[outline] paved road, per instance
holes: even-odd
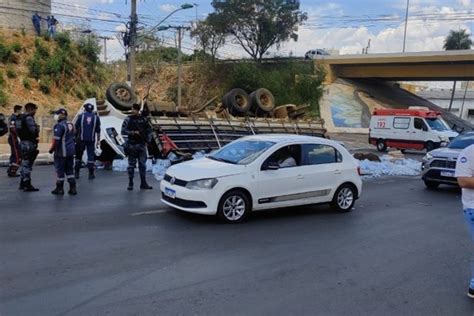
[[[278,315],[299,314],[322,315],[473,315],[474,302],[465,296],[469,272],[469,252],[472,248],[459,209],[459,190],[448,188],[435,192],[425,190],[418,179],[408,178],[383,179],[366,183],[364,195],[353,213],[337,214],[325,207],[303,207],[256,214],[247,223],[240,225],[224,225],[210,218],[185,214],[165,208],[158,200],[158,192],[125,192],[126,175],[104,171],[88,188],[86,179],[80,179],[79,196],[56,198],[49,194],[52,183],[46,176],[53,173],[52,167],[46,166],[35,169],[35,182],[43,189],[38,194],[29,194],[16,191],[16,180],[0,177],[0,315],[158,315],[213,314]]]

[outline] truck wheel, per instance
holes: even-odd
[[[275,106],[275,102],[273,94],[267,89],[263,88],[260,88],[250,94],[251,106],[252,111],[256,113],[267,113],[273,110]]]
[[[436,189],[438,188],[440,184],[435,182],[429,181],[424,181],[425,184],[428,189]]]
[[[383,139],[379,139],[378,141],[377,139],[376,147],[377,145],[377,150],[380,152],[385,152],[387,150],[387,146],[385,141]]]
[[[113,106],[119,110],[123,111],[127,111],[132,108],[133,104],[137,102],[137,96],[127,84],[123,83],[112,83],[106,91],[106,95],[107,99]]]
[[[233,89],[224,96],[223,99],[224,105],[228,108],[230,113],[235,116],[240,116],[244,115],[249,111],[250,107],[250,99],[247,93],[242,89]]]
[[[425,147],[427,152],[429,152],[435,149],[435,146],[433,142],[432,141],[428,141],[427,143],[426,141]]]

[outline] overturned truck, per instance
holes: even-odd
[[[200,109],[194,112],[172,111],[165,111],[142,100],[142,108],[153,131],[153,143],[148,145],[149,156],[158,159],[164,159],[169,158],[170,153],[174,153],[173,157],[177,162],[189,159],[192,153],[199,152],[208,152],[218,149],[243,136],[258,134],[297,134],[321,137],[326,137],[323,120],[319,119],[285,118],[276,118],[267,111],[265,115],[257,115],[253,113],[244,113],[241,107],[247,107],[247,103],[252,101],[237,93],[231,93],[226,95],[227,102],[238,109],[228,110],[221,105],[211,110],[205,105]],[[125,140],[120,134],[123,121],[128,114],[132,104],[137,102],[136,98],[127,86],[123,84],[113,84],[107,91],[107,100],[101,101],[94,99],[89,99],[83,102],[92,104],[97,112],[101,119],[101,143],[102,155],[97,158],[101,161],[112,161],[113,159],[125,157],[123,146]],[[287,110],[294,110],[293,106],[289,106]],[[263,101],[267,100],[267,96],[263,95]],[[236,112],[246,115],[237,116]],[[251,97],[255,98],[255,94]]]

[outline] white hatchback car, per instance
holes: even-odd
[[[160,185],[163,203],[183,211],[208,215],[217,215],[222,219],[229,222],[240,222],[253,210],[260,210],[302,205],[331,203],[334,208],[341,212],[351,211],[355,201],[361,196],[362,185],[357,162],[345,148],[336,142],[322,138],[294,135],[255,135],[238,139],[209,156],[170,167]]]

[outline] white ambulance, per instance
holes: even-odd
[[[409,149],[421,150],[425,149],[429,151],[442,146],[446,146],[458,133],[450,129],[446,122],[441,117],[441,112],[431,111],[427,108],[410,108],[408,109],[378,109],[374,111],[371,119],[369,133],[369,142],[377,147],[377,150],[383,152],[390,148],[394,148],[402,150]]]

